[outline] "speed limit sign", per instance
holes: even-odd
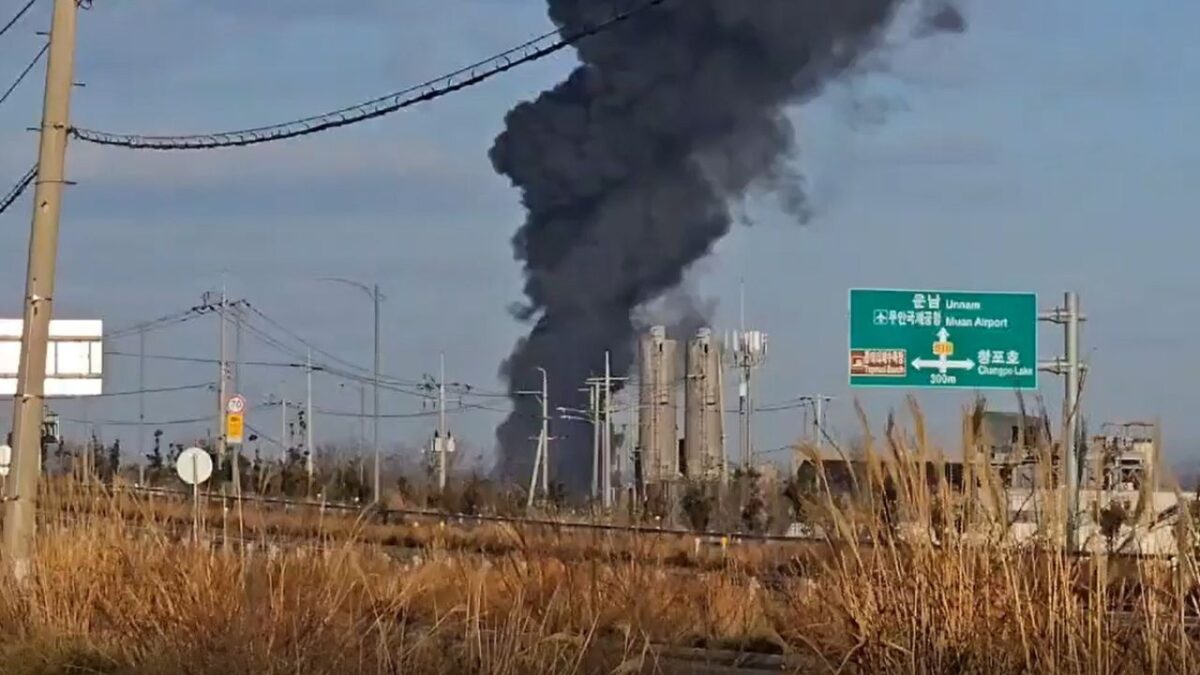
[[[244,412],[246,403],[245,398],[241,395],[234,395],[227,400],[226,407],[226,412],[230,414],[238,414]]]

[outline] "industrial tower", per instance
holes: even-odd
[[[725,473],[721,347],[709,328],[702,328],[688,344],[686,364],[685,411],[685,472],[688,479],[709,482],[719,480]]]
[[[639,347],[640,372],[638,428],[638,449],[644,482],[648,485],[673,481],[679,476],[679,460],[675,382],[677,342],[667,338],[665,327],[655,326],[641,339]]]

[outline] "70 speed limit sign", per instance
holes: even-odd
[[[234,395],[227,400],[226,407],[226,412],[229,414],[239,414],[244,412],[246,403],[245,398],[241,395]]]

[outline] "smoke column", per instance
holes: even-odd
[[[524,264],[526,303],[514,309],[515,316],[533,325],[500,369],[512,392],[541,388],[539,365],[549,371],[551,406],[586,407],[586,395],[578,391],[587,377],[603,373],[604,351],[611,351],[614,376],[627,376],[634,358],[636,309],[679,284],[687,267],[707,255],[732,226],[730,206],[755,188],[775,193],[784,209],[802,219],[808,214],[803,184],[790,165],[797,151],[794,129],[784,114],[785,106],[816,96],[825,82],[843,72],[877,44],[903,0],[670,0],[578,45],[579,64],[564,82],[511,110],[490,154],[494,167],[520,189],[528,217],[513,239],[515,258]],[[528,481],[542,409],[536,398],[513,394],[514,410],[497,430],[500,474]],[[552,472],[574,492],[591,483],[591,431],[585,423],[555,421]],[[548,0],[550,18],[567,33],[606,19],[614,11],[611,3],[592,0]],[[933,17],[931,24],[951,23],[944,14]]]

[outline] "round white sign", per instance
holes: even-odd
[[[11,466],[12,448],[5,444],[0,444],[0,477],[7,477],[9,474]]]
[[[177,460],[176,469],[181,480],[190,485],[195,485],[204,483],[211,477],[213,469],[212,459],[206,451],[196,447],[191,447],[182,452]]]
[[[245,409],[246,402],[244,397],[240,395],[235,395],[228,399],[226,406],[226,412],[232,414],[242,413]]]

